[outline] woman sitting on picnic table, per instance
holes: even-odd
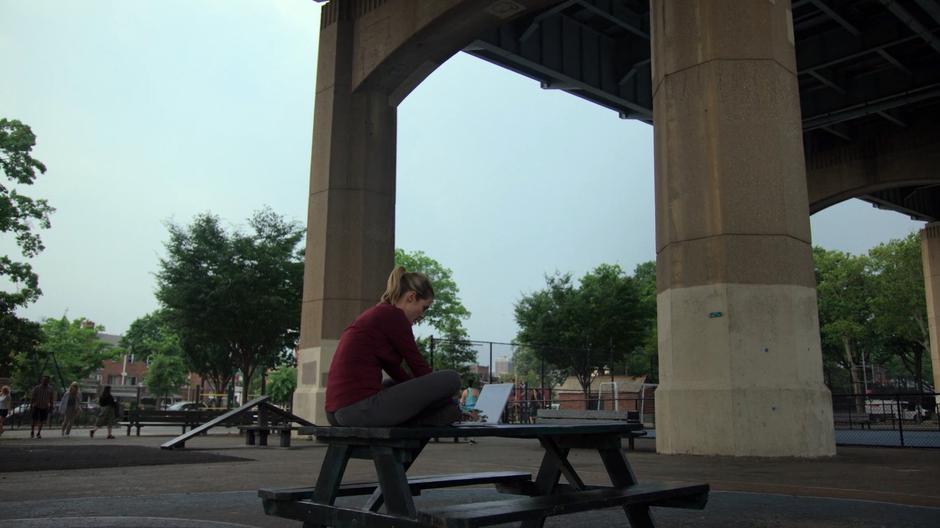
[[[389,276],[386,290],[379,303],[361,314],[342,334],[328,373],[325,407],[329,424],[336,426],[354,426],[377,427],[402,425],[421,426],[447,425],[460,419],[460,410],[453,396],[461,388],[458,372],[447,370],[433,372],[419,351],[411,327],[421,319],[433,301],[434,293],[431,283],[425,275],[396,267]],[[402,367],[403,359],[411,371],[410,376]],[[383,370],[392,378],[383,382]]]

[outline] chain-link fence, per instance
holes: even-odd
[[[869,445],[903,447],[940,447],[940,421],[938,421],[938,393],[898,393],[871,395],[833,394],[833,415],[837,445]]]
[[[553,409],[614,412],[625,419],[642,423],[648,428],[655,429],[655,383],[646,383],[646,377],[612,373],[608,365],[597,367],[588,375],[571,371],[560,371],[532,354],[516,354],[525,351],[526,347],[518,344],[467,340],[459,343],[473,350],[478,363],[471,368],[482,383],[497,382],[514,384],[502,421],[506,423],[535,423],[540,409]],[[899,393],[870,395],[832,394],[835,437],[837,445],[862,445],[908,447],[940,447],[940,422],[938,418],[938,395],[933,393]],[[872,382],[886,383],[887,377],[882,368],[870,366],[863,378]],[[446,350],[446,340],[433,340],[432,351]],[[575,355],[586,355],[586,350],[572,349],[564,352]],[[438,368],[455,368],[440,361],[440,356],[434,365]]]

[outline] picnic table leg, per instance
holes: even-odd
[[[553,442],[551,442],[558,451],[554,453],[547,449],[543,457],[535,482],[536,489],[540,495],[549,495],[553,493],[562,473],[562,461],[567,462],[566,458],[569,451],[567,448],[560,448]],[[523,521],[520,528],[541,528],[544,524],[546,518],[542,518]]]
[[[403,450],[393,448],[385,446],[373,446],[371,450],[383,499],[386,505],[386,509],[389,514],[413,518],[417,516],[416,511],[402,460],[404,454]]]
[[[255,445],[255,431],[251,430],[246,430],[246,445]]]
[[[625,457],[621,449],[606,447],[597,449],[607,471],[612,485],[616,487],[630,487],[638,482],[632,469]],[[651,528],[655,527],[653,518],[648,506],[625,506],[623,507],[632,528]]]
[[[350,446],[344,445],[330,444],[320,470],[313,494],[313,500],[319,503],[333,505],[337,495],[347,463],[350,457]]]
[[[382,493],[381,486],[375,490],[367,501],[363,509],[374,512],[378,511],[384,503]],[[407,471],[423,449],[427,445],[428,441],[425,439],[417,449],[412,450],[410,459],[402,464],[405,472]]]

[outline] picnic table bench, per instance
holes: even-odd
[[[628,423],[599,423],[595,424],[505,425],[406,428],[300,427],[299,433],[312,435],[329,446],[314,487],[307,488],[261,489],[259,493],[266,514],[303,521],[305,527],[334,526],[469,528],[518,521],[526,528],[541,527],[546,517],[614,506],[622,507],[632,527],[652,527],[651,506],[703,509],[707,501],[709,486],[705,484],[638,482],[621,448],[621,436],[642,426]],[[498,472],[410,477],[405,473],[418,457],[431,438],[455,435],[469,437],[485,436],[536,439],[545,451],[535,480],[526,472]],[[512,498],[468,504],[464,503],[418,510],[412,498],[425,489],[484,484],[495,484],[499,492],[517,495]],[[568,459],[569,451],[575,447],[596,450],[611,481],[609,486],[586,485]],[[373,460],[378,482],[343,484],[342,479],[347,463],[352,458]],[[368,494],[366,504],[360,509],[334,505],[336,497]],[[565,476],[566,484],[559,483],[561,475]]]

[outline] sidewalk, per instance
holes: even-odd
[[[261,487],[311,486],[326,449],[307,439],[295,439],[291,448],[245,446],[243,437],[223,431],[189,441],[184,452],[162,452],[173,459],[157,459],[157,465],[134,465],[160,456],[152,451],[178,431],[145,428],[142,437],[128,437],[118,430],[114,440],[88,437],[87,429],[74,430],[72,438],[60,438],[57,431],[44,432],[44,438],[30,441],[27,430],[7,431],[0,440],[0,527],[28,526],[207,526],[196,521],[211,521],[266,528],[284,526],[300,528],[301,523],[265,516],[255,492]],[[935,527],[940,516],[940,450],[843,447],[835,458],[822,460],[746,458],[656,455],[651,439],[639,439],[636,452],[627,452],[638,479],[708,482],[712,489],[709,505],[702,511],[657,509],[658,526],[834,526],[873,527],[878,526]],[[417,475],[465,471],[536,470],[543,450],[526,440],[482,438],[475,445],[444,440],[430,444],[409,473]],[[593,526],[602,523],[626,526],[621,510],[611,509],[550,519],[546,526]],[[500,498],[490,487],[469,491],[443,490],[427,492],[415,500],[420,504]],[[595,453],[575,451],[571,456],[586,483],[604,484],[604,470]],[[12,464],[6,456],[15,452],[49,458],[44,471],[8,471]],[[347,480],[374,480],[374,469],[364,461],[352,460],[347,471]],[[120,462],[122,467],[86,467],[94,463],[73,465],[83,469],[55,469],[66,465],[57,458],[83,456],[98,463]],[[100,449],[100,455],[87,457],[90,446]],[[182,460],[182,453],[207,460]],[[342,499],[355,506],[360,498]]]

